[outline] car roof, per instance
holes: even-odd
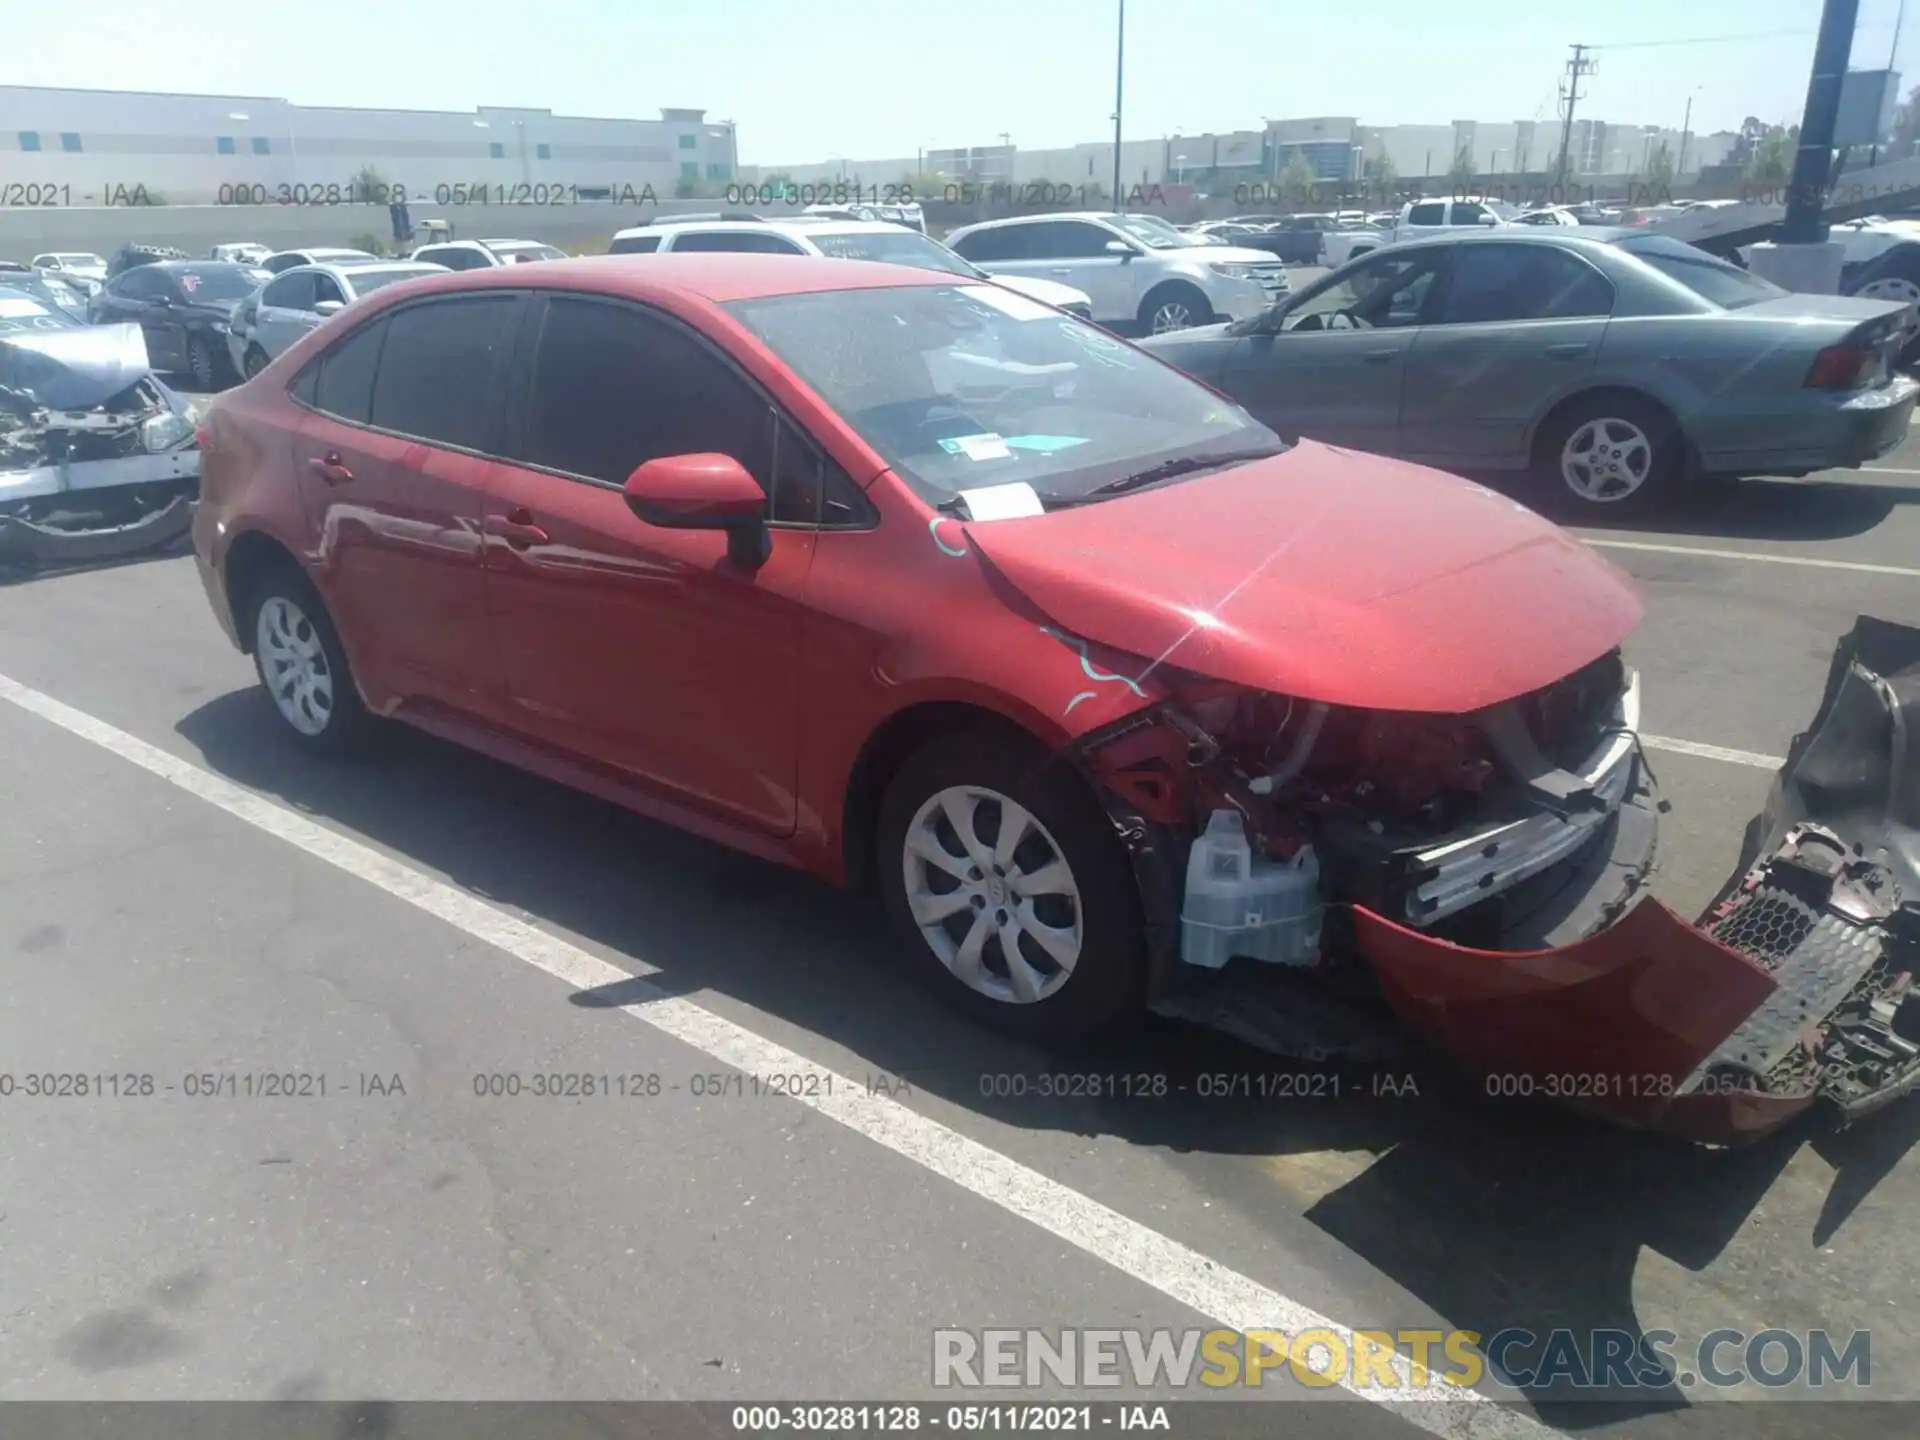
[[[486,247],[493,248],[513,246],[535,246],[547,248],[559,248],[550,245],[546,242],[534,240],[517,238],[489,238],[472,242]]]
[[[370,270],[404,269],[426,274],[444,273],[445,268],[426,262],[418,262],[403,257],[388,260],[376,259],[370,261],[320,261],[291,267],[272,277],[277,280],[289,275],[309,273],[334,273],[349,275]]]
[[[665,291],[687,295],[718,304],[797,293],[979,283],[962,276],[905,266],[821,256],[702,251],[698,252],[566,258],[532,266],[493,267],[429,277],[411,296],[491,287],[572,289],[641,300],[654,299]]]
[[[1065,220],[1097,221],[1111,224],[1118,218],[1115,211],[1065,211],[1031,215],[1005,217],[961,227],[953,233],[963,230],[969,232],[994,228],[1002,228]]]

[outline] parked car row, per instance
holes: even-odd
[[[295,746],[343,753],[393,720],[835,883],[874,885],[916,973],[979,1018],[1051,1042],[1111,1029],[1228,965],[1287,965],[1368,994],[1471,1066],[1527,1075],[1607,1068],[1660,1077],[1604,1113],[1728,1144],[1812,1101],[1772,1048],[1811,1035],[1855,1059],[1820,1069],[1822,1091],[1890,1098],[1920,1075],[1913,1047],[1874,1046],[1907,981],[1878,932],[1840,961],[1853,969],[1757,1042],[1738,1027],[1759,1000],[1737,928],[1689,923],[1644,895],[1659,816],[1637,739],[1642,693],[1621,652],[1642,610],[1624,575],[1531,511],[1469,481],[1365,450],[1459,462],[1535,460],[1568,492],[1602,508],[1653,492],[1695,452],[1733,473],[1855,462],[1904,434],[1919,386],[1886,370],[1898,304],[1795,296],[1661,236],[1532,226],[1403,242],[1292,293],[1270,294],[1245,252],[1170,242],[1134,217],[1087,214],[993,223],[954,237],[972,265],[1087,263],[1092,311],[1152,321],[1175,283],[1233,322],[1133,343],[967,270],[836,257],[818,230],[815,253],[723,253],[661,233],[652,253],[434,274],[380,287],[306,333],[207,410],[195,559],[214,617],[256,667],[271,720]],[[1769,953],[1783,1007],[1811,993],[1800,959]],[[1850,726],[1847,745],[1898,749],[1892,722]]]

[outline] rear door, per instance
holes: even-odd
[[[1246,337],[1230,362],[1224,389],[1257,417],[1287,438],[1305,437],[1388,454],[1397,449],[1406,364],[1421,317],[1446,252],[1443,247],[1424,247],[1410,252],[1388,251],[1361,261],[1335,284],[1299,299],[1281,314],[1278,330]]]
[[[795,828],[803,594],[820,518],[820,452],[718,348],[680,321],[647,307],[601,297],[555,294],[530,317],[526,359],[515,369],[512,459],[492,467],[486,509],[485,591],[515,729],[605,765],[679,802],[764,833],[789,834]],[[731,454],[769,491],[772,556],[756,569],[734,564],[724,533],[651,527],[629,510],[621,486],[636,465],[659,456],[701,452]]]
[[[489,290],[482,294],[433,297],[399,307],[348,333],[324,352],[294,457],[320,543],[316,574],[374,704],[396,699],[487,716],[497,712],[498,674],[483,611],[480,536],[488,451],[497,446],[508,342],[525,298],[519,293]]]
[[[185,300],[164,273],[151,266],[140,266],[123,273],[103,291],[102,318],[107,323],[135,322],[141,325],[150,363],[157,369],[172,371],[185,365],[184,334],[177,312],[177,303]]]
[[[1528,438],[1535,424],[1557,400],[1579,388],[1594,371],[1614,302],[1614,285],[1579,253],[1547,243],[1498,242],[1451,245],[1452,260],[1412,345],[1402,403],[1399,450],[1409,457],[1466,467],[1521,468],[1527,463]]]

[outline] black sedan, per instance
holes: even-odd
[[[89,301],[87,317],[95,323],[135,322],[141,326],[154,369],[190,375],[197,387],[209,390],[236,379],[225,338],[235,308],[272,276],[257,267],[228,262],[177,260],[137,265],[113,276]]]

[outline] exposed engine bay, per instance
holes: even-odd
[[[1352,1009],[1261,999],[1261,973],[1290,968],[1324,981],[1329,997],[1364,997],[1458,1062],[1486,1073],[1550,1077],[1553,1096],[1616,1121],[1665,1129],[1708,1143],[1735,1143],[1770,1131],[1823,1098],[1848,1120],[1920,1085],[1920,833],[1920,631],[1864,618],[1840,648],[1818,719],[1795,744],[1767,812],[1752,827],[1741,869],[1694,925],[1649,896],[1660,804],[1639,739],[1639,683],[1615,651],[1538,691],[1466,716],[1369,712],[1249,693],[1241,687],[1184,676],[1170,698],[1086,739],[1080,759],[1101,785],[1146,897],[1164,1012],[1213,1023],[1265,1048],[1315,1058],[1383,1052]]]
[[[199,457],[192,419],[183,402],[152,374],[138,325],[0,329],[0,562],[34,566],[86,563],[165,548],[185,540],[198,491]]]

